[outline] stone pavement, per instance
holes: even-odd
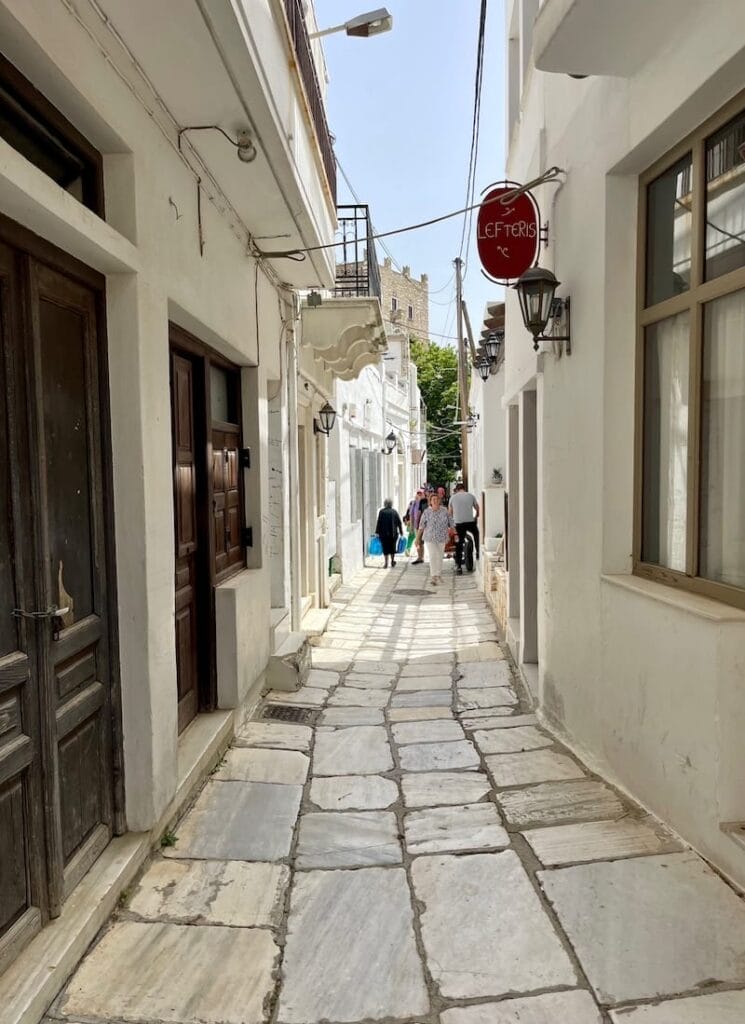
[[[313,670],[302,692],[268,694],[269,703],[313,708],[314,728],[253,716],[177,828],[175,845],[164,847],[50,1011],[50,1019],[70,1022],[178,1022],[182,1024],[302,1024],[403,1021],[422,1024],[738,1024],[745,1022],[745,904],[707,865],[560,747],[524,705],[489,610],[473,579],[445,574],[445,584],[433,593],[415,566],[390,570],[368,570],[336,596],[337,615],[313,652]]]

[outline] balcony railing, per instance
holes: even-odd
[[[285,9],[300,75],[302,79],[333,201],[336,201],[337,188],[336,179],[336,163],[315,64],[304,16],[302,0],[284,0]]]
[[[337,256],[336,279],[334,293],[335,297],[381,297],[381,286],[379,265],[377,259],[368,205],[343,205],[337,207]]]

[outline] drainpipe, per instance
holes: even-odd
[[[300,520],[299,495],[298,407],[298,358],[296,328],[299,318],[299,312],[297,295],[292,293],[292,315],[288,323],[287,334],[287,390],[288,414],[289,514],[290,623],[292,632],[300,630],[301,621]]]

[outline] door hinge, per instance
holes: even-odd
[[[241,448],[240,451],[240,464],[241,468],[247,469],[251,469],[251,452],[250,448]]]
[[[252,527],[244,527],[241,534],[243,546],[248,548],[253,547],[253,532]]]

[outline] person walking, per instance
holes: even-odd
[[[428,508],[421,515],[417,536],[418,540],[423,540],[426,547],[430,565],[430,582],[436,586],[442,582],[442,567],[445,544],[452,528],[452,521],[447,509],[441,505],[441,500],[439,494],[431,494]]]
[[[467,491],[463,482],[456,483],[455,491],[450,500],[449,511],[452,517],[458,537],[455,554],[456,568],[456,574],[462,575],[464,543],[467,533],[471,533],[474,541],[475,558],[479,559],[479,548],[480,542],[478,525],[477,521],[480,513],[480,508],[473,494]]]
[[[403,535],[403,525],[398,511],[394,509],[392,500],[388,498],[384,500],[384,506],[379,510],[375,531],[381,542],[384,558],[384,569],[389,567],[389,557],[391,567],[395,567],[395,556],[398,537]]]
[[[415,540],[420,513],[420,502],[423,496],[423,490],[417,490],[415,497],[410,502],[403,520],[404,524],[407,528],[407,542],[406,553],[409,555]]]
[[[429,506],[429,497],[425,489],[418,491],[415,499],[416,507],[414,514],[415,540],[417,554],[417,558],[410,563],[413,565],[422,564],[424,561],[424,544],[419,534],[418,529],[422,514]]]

